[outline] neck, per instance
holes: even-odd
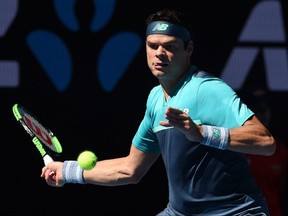
[[[162,89],[164,93],[166,100],[169,97],[177,84],[189,71],[190,67],[185,70],[184,71],[183,73],[179,74],[179,76],[178,77],[174,77],[169,79],[159,79],[159,82],[162,87]]]

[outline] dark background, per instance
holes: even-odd
[[[57,17],[52,1],[25,0],[19,2],[17,15],[4,37],[0,38],[0,60],[11,59],[18,61],[20,68],[20,81],[17,87],[0,87],[0,118],[2,165],[1,183],[2,187],[2,201],[0,214],[21,215],[81,214],[108,215],[154,215],[166,206],[168,196],[166,178],[160,159],[138,185],[111,187],[66,184],[63,188],[50,188],[40,176],[43,165],[40,156],[27,135],[16,121],[12,113],[13,103],[20,103],[29,109],[51,128],[63,146],[63,154],[54,159],[65,160],[75,160],[81,150],[88,149],[94,151],[100,160],[127,155],[134,134],[144,114],[146,99],[151,88],[157,84],[157,80],[151,75],[146,65],[146,59],[144,46],[145,20],[148,14],[164,7],[179,9],[189,13],[194,24],[195,38],[194,62],[198,67],[220,76],[229,55],[236,43],[243,26],[253,7],[262,1],[241,0],[243,1],[220,0],[172,1],[168,3],[164,1],[116,1],[116,7],[110,20],[103,28],[92,33],[87,26],[94,14],[93,1],[75,1],[75,14],[82,27],[77,31],[71,31],[61,24]],[[27,34],[38,29],[45,29],[58,35],[70,49],[73,66],[72,78],[68,87],[62,91],[57,90],[27,45]],[[131,31],[137,34],[143,41],[142,47],[114,88],[109,92],[102,89],[97,76],[96,65],[99,52],[108,38],[122,31]],[[273,130],[287,140],[287,91],[272,91]],[[267,87],[261,57],[254,67],[244,86],[255,82]],[[285,29],[288,30],[287,17],[287,1],[281,1]],[[112,58],[107,61],[107,65],[116,60]],[[287,35],[286,41],[282,46],[287,50]]]

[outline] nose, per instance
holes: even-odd
[[[166,54],[165,49],[164,50],[163,46],[159,46],[156,53],[157,56],[162,56]]]

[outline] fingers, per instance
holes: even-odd
[[[45,165],[42,169],[41,176],[42,178],[46,178],[46,173],[49,173],[47,172],[48,170],[50,174],[51,171],[47,169],[49,168],[46,166]]]
[[[182,110],[170,107],[166,110],[165,114],[165,118],[169,121],[160,121],[160,125],[164,126],[165,127],[169,127],[173,126],[178,128],[181,129],[189,129],[191,125],[191,120],[188,114]]]
[[[169,107],[166,112],[165,115],[165,116],[168,120],[169,118],[171,119],[180,120],[187,119],[188,117],[188,115],[184,112],[181,110],[170,107]]]
[[[56,184],[56,173],[54,172],[50,172],[48,178],[50,182]]]
[[[165,118],[169,121],[162,121],[161,120],[160,125],[167,127],[171,127],[170,126],[174,127],[178,129],[182,132],[184,133],[188,140],[199,142],[202,138],[199,128],[193,121],[190,117],[188,113],[179,109],[175,109],[175,108],[170,107],[166,110],[165,114]]]
[[[58,185],[59,187],[58,182],[56,178],[56,172],[53,171],[46,166],[42,168],[41,177],[44,178],[47,184],[54,187],[58,187]]]
[[[56,187],[60,187],[64,186],[65,183],[64,183],[62,175],[62,168],[63,162],[51,162],[42,168],[41,177],[45,179],[46,183],[50,186]]]
[[[167,119],[170,124],[170,125],[177,126],[182,127],[180,126],[185,126],[185,124],[189,123],[189,115],[184,112],[178,109],[173,108],[169,107],[166,112],[165,114],[165,118]]]

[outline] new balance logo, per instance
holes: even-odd
[[[151,30],[154,31],[158,31],[156,30],[160,31],[164,31],[168,29],[169,25],[167,24],[159,24],[159,23]]]

